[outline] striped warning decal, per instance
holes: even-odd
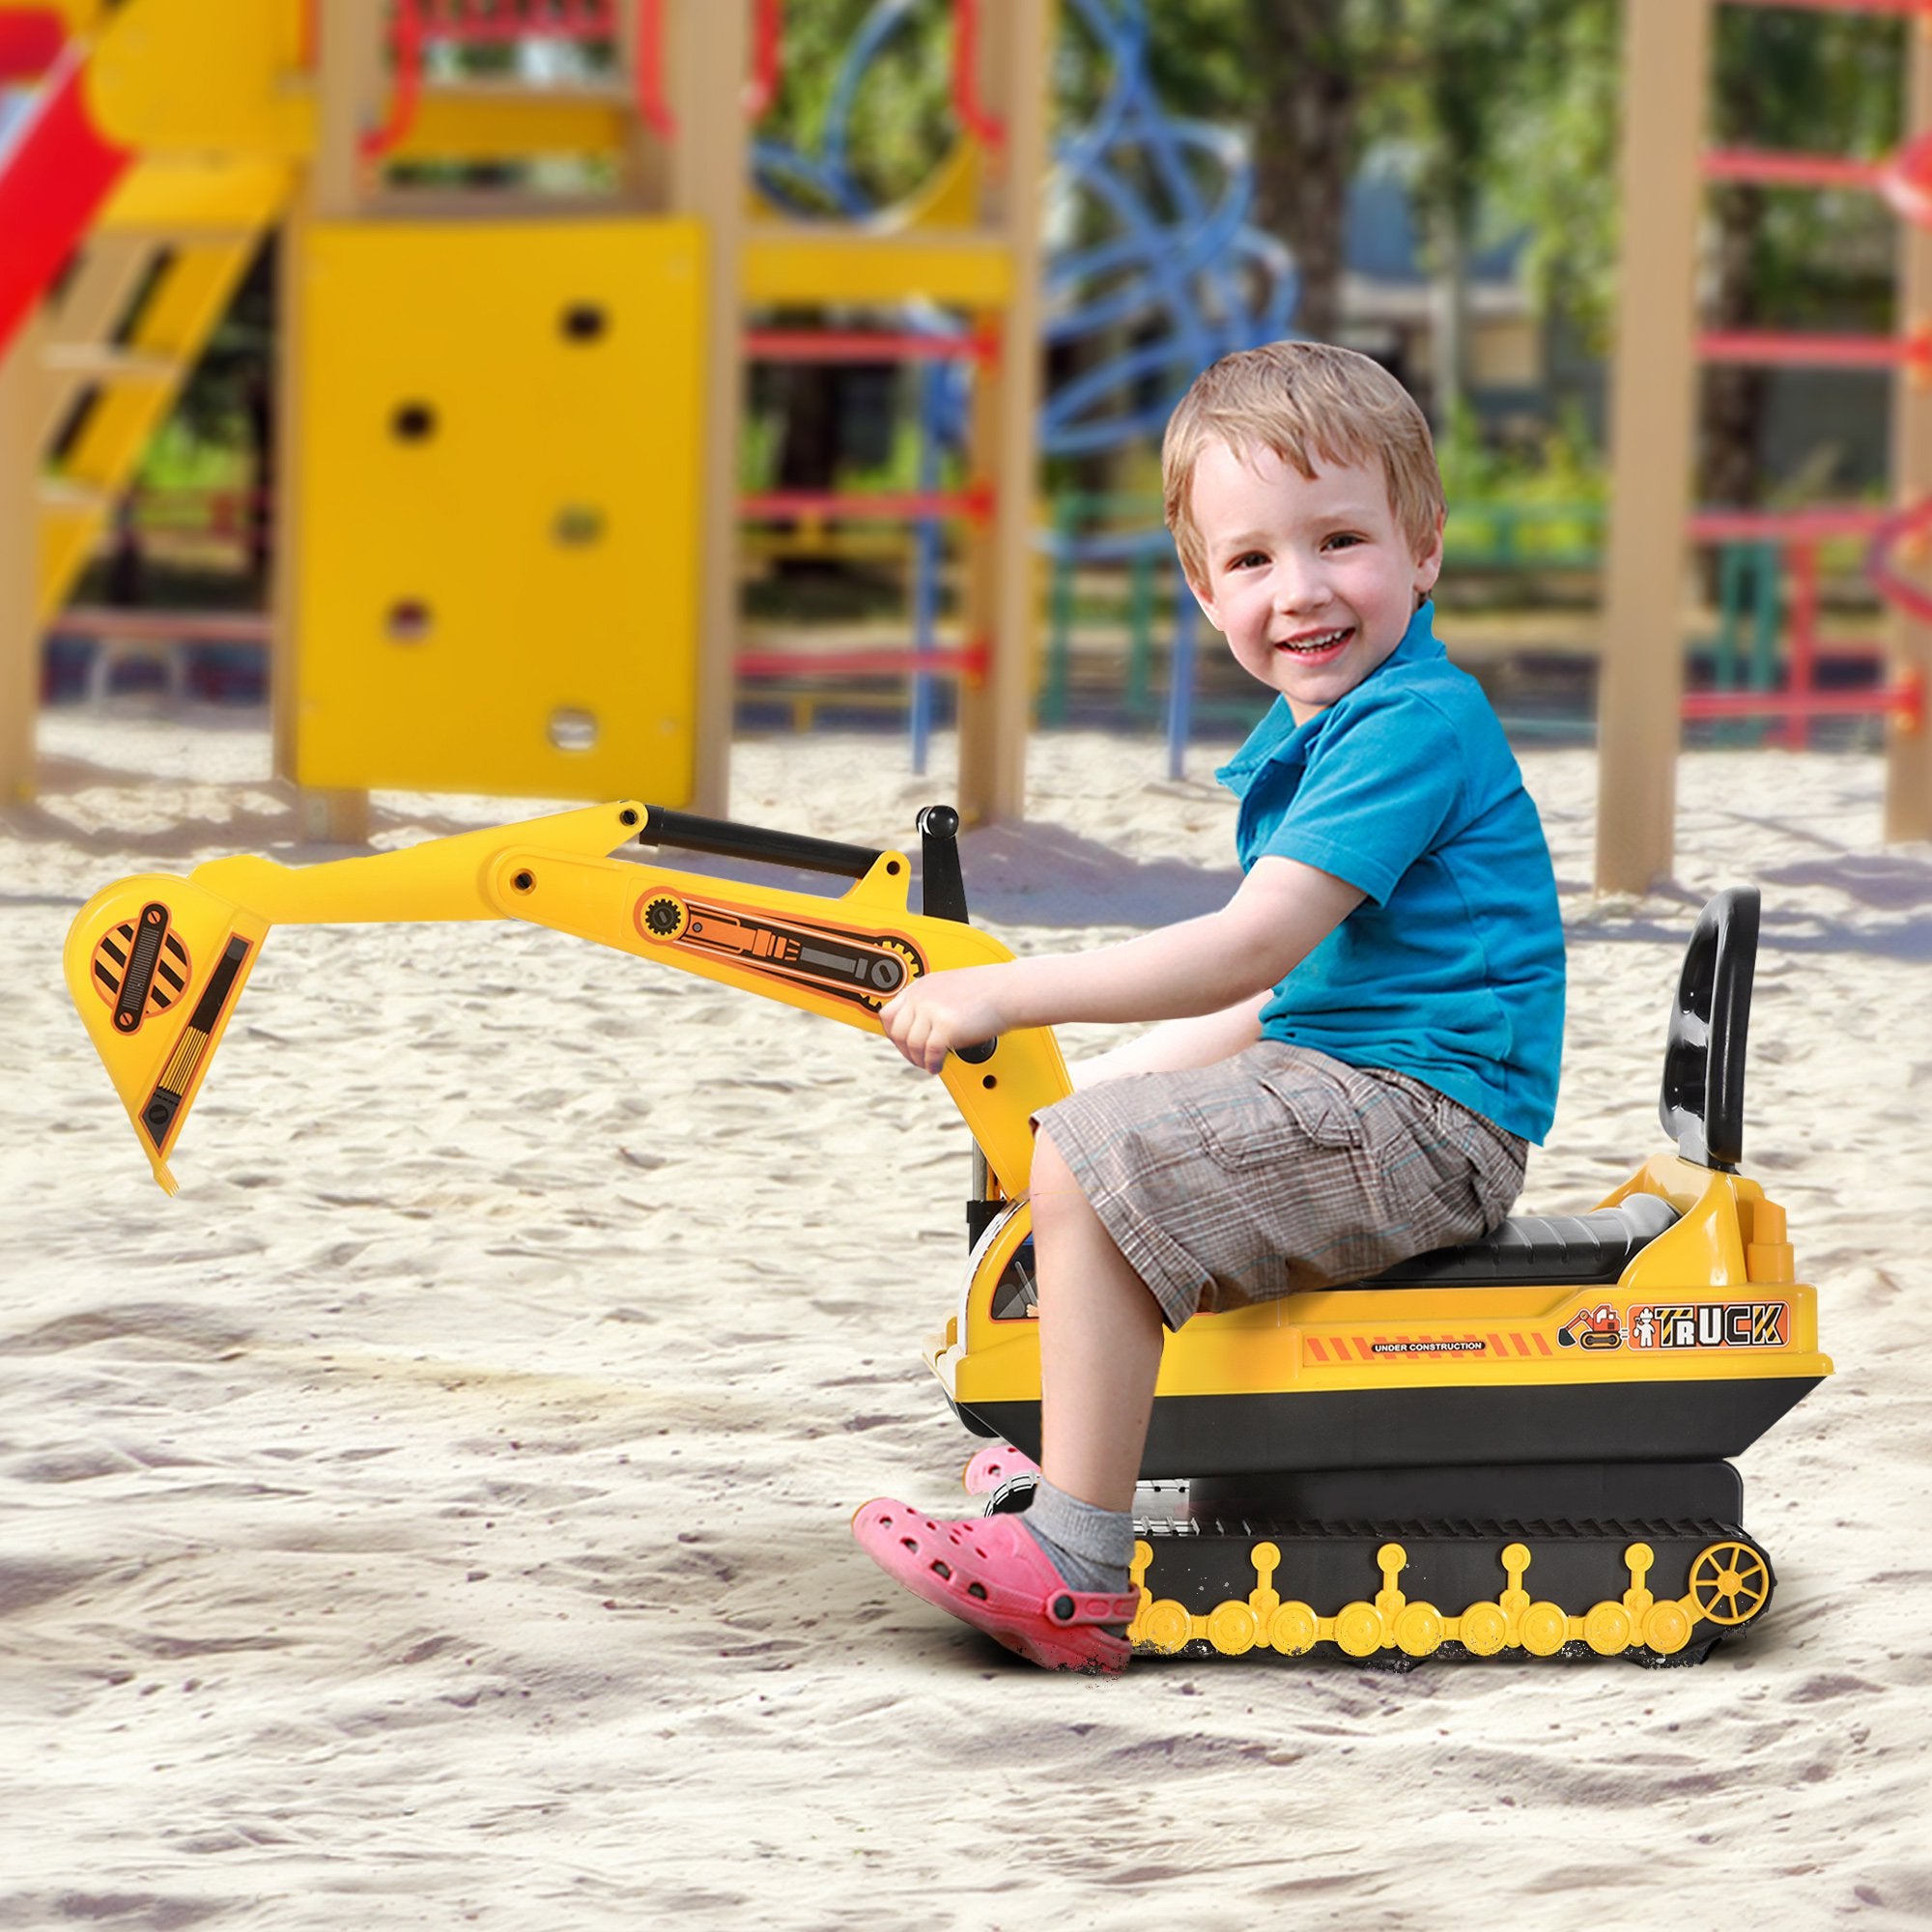
[[[93,982],[101,999],[113,1009],[116,1033],[131,1037],[148,1017],[166,1012],[185,994],[193,975],[187,950],[170,926],[169,909],[158,901],[145,905],[137,923],[120,923],[101,937],[95,949],[92,964]]]
[[[239,936],[232,936],[139,1118],[157,1151],[161,1151],[191,1087],[249,950],[249,942]]]
[[[1309,1359],[1319,1364],[1338,1366],[1368,1362],[1433,1360],[1449,1362],[1474,1355],[1503,1358],[1547,1357],[1555,1352],[1541,1331],[1489,1331],[1485,1333],[1392,1334],[1374,1333],[1323,1338],[1311,1334],[1303,1336]]]

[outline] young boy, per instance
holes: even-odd
[[[1427,424],[1410,397],[1373,360],[1332,346],[1293,341],[1224,357],[1198,380],[1171,418],[1163,452],[1166,514],[1190,588],[1240,665],[1278,697],[1221,778],[1240,799],[1236,839],[1246,878],[1222,911],[1094,951],[933,974],[914,981],[882,1010],[887,1035],[911,1063],[936,1071],[951,1049],[1012,1029],[1078,1020],[1167,1022],[1086,1068],[1077,1094],[1041,1113],[1031,1182],[1042,1382],[1042,1477],[1027,1512],[942,1522],[883,1498],[854,1517],[857,1539],[899,1581],[1042,1665],[1113,1672],[1124,1666],[1133,1499],[1165,1332],[1195,1314],[1363,1278],[1416,1253],[1475,1237],[1503,1219],[1554,1110],[1563,1014],[1564,951],[1551,867],[1539,820],[1499,725],[1474,681],[1449,665],[1430,627],[1446,511]]]

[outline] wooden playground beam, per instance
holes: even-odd
[[[274,644],[270,690],[275,774],[295,783],[297,819],[303,838],[330,844],[366,842],[371,825],[367,791],[303,786],[298,770],[300,570],[327,567],[324,559],[303,556],[292,534],[300,527],[300,451],[305,429],[300,389],[302,290],[310,232],[317,222],[353,218],[362,212],[364,168],[360,153],[361,129],[382,83],[382,32],[385,0],[332,0],[316,51],[317,144],[284,226],[278,265],[277,413],[282,428],[276,441],[274,494],[277,533],[272,598]]]
[[[694,810],[716,818],[728,815],[730,751],[735,710],[734,662],[741,624],[737,460],[743,410],[743,242],[750,134],[738,104],[750,50],[748,11],[741,3],[674,9],[668,20],[667,65],[678,126],[667,158],[671,212],[696,217],[704,224],[709,332],[705,350],[699,456],[701,474],[692,798]]]
[[[1033,536],[1038,482],[1037,435],[1043,355],[1041,191],[1048,161],[1048,83],[1053,44],[1054,0],[1007,0],[979,15],[976,97],[1005,129],[987,184],[983,227],[1000,233],[1010,267],[1010,293],[996,318],[1000,343],[996,359],[975,382],[971,449],[992,489],[993,512],[987,526],[968,538],[969,578],[963,621],[966,636],[992,643],[986,677],[960,685],[958,806],[967,824],[1020,819],[1025,812],[1025,762],[1033,696],[1037,600]]]
[[[1887,839],[1932,838],[1932,729],[1896,717],[1889,724],[1884,835]],[[1922,380],[1900,380],[1893,384],[1891,497],[1902,508],[1911,506],[1932,490],[1932,388]],[[1912,220],[1900,223],[1897,303],[1899,316],[1911,327],[1932,314],[1932,229]],[[1908,143],[1932,131],[1932,34],[1910,32],[1906,60],[1905,139]],[[1932,626],[1902,611],[1894,620],[1891,640],[1899,673],[1919,679],[1921,689],[1932,675]]]
[[[1605,561],[1606,598],[1598,698],[1599,783],[1595,884],[1600,892],[1642,893],[1669,875],[1673,860],[1675,776],[1683,682],[1683,630],[1695,400],[1695,277],[1700,153],[1708,87],[1711,0],[1626,0],[1619,190],[1622,213],[1610,423],[1612,506]]]
[[[31,314],[14,333],[11,347],[0,347],[0,807],[32,798],[37,784],[36,732],[41,692],[41,641],[36,611],[38,569],[37,441],[32,437],[43,328],[40,316]]]

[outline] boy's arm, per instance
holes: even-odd
[[[1261,1015],[1268,995],[1245,998],[1227,1009],[1209,1014],[1164,1021],[1132,1039],[1068,1066],[1076,1089],[1090,1087],[1131,1074],[1205,1066],[1232,1057],[1258,1041],[1262,1034]]]
[[[948,1052],[1018,1028],[1079,1021],[1113,1022],[1168,1020],[1216,1014],[1264,995],[1316,947],[1363,898],[1359,888],[1298,861],[1267,856],[1258,861],[1233,898],[1219,911],[1092,952],[1033,957],[994,966],[954,969],[917,979],[883,1008],[880,1020],[889,1037],[910,1063],[937,1072]]]

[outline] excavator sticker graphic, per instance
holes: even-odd
[[[1833,1370],[1818,1347],[1816,1291],[1797,1280],[1782,1209],[1741,1173],[1743,1056],[1758,923],[1755,892],[1714,898],[1693,932],[1669,1019],[1660,1118],[1671,1142],[1589,1212],[1513,1217],[1474,1243],[1413,1258],[1372,1279],[1195,1318],[1166,1337],[1136,1503],[1134,1646],[1143,1654],[1298,1656],[1320,1649],[1403,1667],[1423,1657],[1619,1655],[1646,1664],[1694,1661],[1769,1606],[1771,1560],[1742,1527],[1742,1483],[1732,1462]],[[245,856],[120,882],[90,899],[71,926],[64,961],[70,990],[159,1182],[174,1192],[169,1160],[273,924],[513,921],[551,928],[874,1033],[881,1006],[915,976],[1010,958],[1001,942],[969,924],[951,809],[923,811],[920,911],[907,856],[619,802],[298,869]],[[1052,1032],[1025,1028],[949,1055],[940,1075],[973,1137],[967,1255],[956,1299],[925,1343],[924,1358],[962,1425],[1037,1459],[1040,1446],[1039,1333],[1028,1199],[1034,1116],[1072,1090]],[[665,868],[631,843],[830,875],[848,883],[834,895]],[[1024,1470],[992,1493],[990,1508],[1024,1507]]]
[[[1565,1347],[1579,1347],[1586,1350],[1609,1350],[1621,1348],[1623,1341],[1621,1322],[1615,1308],[1605,1302],[1592,1310],[1579,1310],[1559,1331],[1559,1343]]]

